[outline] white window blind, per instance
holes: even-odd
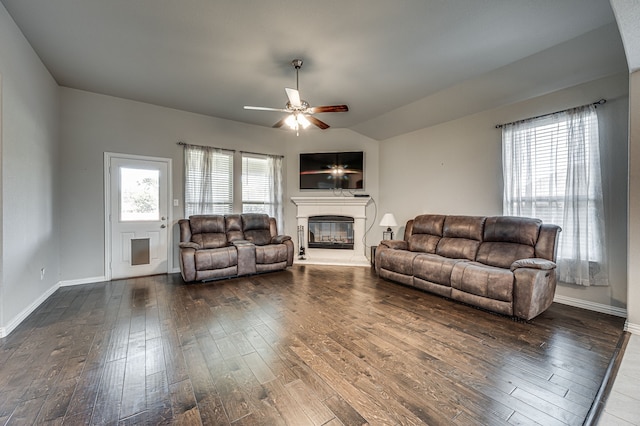
[[[606,255],[604,241],[603,199],[600,166],[598,124],[595,107],[587,106],[503,126],[504,214],[539,218],[544,222],[562,226],[558,248],[558,266],[559,276],[562,281],[583,285],[607,284],[608,280],[605,273]]]
[[[282,174],[282,157],[276,156],[242,153],[242,209],[243,213],[264,213],[276,218],[278,225],[278,229],[282,231],[282,195],[283,191]]]
[[[185,165],[185,217],[197,214],[225,214],[233,212],[233,152],[210,147],[190,145],[185,145],[184,153]]]
[[[256,156],[243,154],[242,161],[242,195],[243,213],[268,213],[272,202],[272,186],[269,180],[268,161],[266,157],[261,158]]]

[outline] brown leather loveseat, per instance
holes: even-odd
[[[421,215],[407,222],[403,240],[385,240],[377,247],[375,265],[379,276],[475,306],[528,320],[533,318],[548,308],[553,300],[556,284],[555,264],[557,240],[560,227],[543,223],[537,219],[504,216],[490,217],[430,215]]]
[[[278,235],[275,219],[265,214],[232,214],[230,215],[194,215],[187,219],[179,220],[180,235],[179,252],[179,261],[182,276],[185,282],[210,280],[280,270],[292,265],[294,248],[290,236]]]

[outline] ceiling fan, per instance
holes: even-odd
[[[279,128],[286,124],[289,127],[296,130],[296,134],[299,134],[300,127],[304,129],[313,124],[323,130],[331,127],[324,122],[313,116],[312,114],[330,112],[345,112],[349,110],[347,105],[340,105],[311,107],[309,103],[301,98],[299,92],[299,84],[298,73],[303,63],[303,59],[295,59],[290,63],[296,70],[296,89],[289,88],[285,88],[285,90],[288,100],[284,108],[254,107],[256,106],[244,106],[244,109],[253,110],[284,112],[288,113],[288,115],[274,124],[273,128]]]

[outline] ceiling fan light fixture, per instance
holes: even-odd
[[[281,119],[272,126],[274,128],[279,128],[285,125],[296,131],[297,136],[301,128],[306,129],[312,124],[323,130],[328,129],[329,125],[315,117],[313,114],[329,112],[344,112],[349,111],[348,105],[336,105],[311,107],[309,103],[300,97],[299,86],[299,70],[303,63],[302,59],[295,59],[290,63],[296,69],[296,89],[284,87],[288,100],[284,109],[280,108],[245,106],[244,109],[255,110],[285,112],[290,114],[286,117]]]
[[[290,114],[286,119],[284,123],[292,129],[297,129],[298,127],[298,122],[294,114]]]
[[[304,130],[305,129],[308,128],[311,124],[311,123],[304,114],[297,114],[296,116],[298,124],[300,124]]]

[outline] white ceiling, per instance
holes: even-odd
[[[626,65],[609,0],[329,0],[319,1],[297,0],[100,0],[1,0],[46,66],[60,85],[268,127],[280,119],[281,113],[243,110],[244,105],[283,107],[286,101],[284,87],[295,87],[295,72],[289,61],[299,57],[305,61],[300,73],[300,93],[312,105],[349,104],[348,113],[328,113],[317,116],[332,126],[349,128],[379,140],[424,126],[425,115],[411,113],[413,106],[437,112],[447,90],[464,93],[468,83],[485,84],[489,75],[500,75],[509,69],[525,71],[523,79],[544,75],[555,79],[552,69],[564,70],[561,85],[577,84],[582,81],[570,81],[572,55],[551,55],[554,61],[529,59],[559,45],[574,46],[582,59],[589,56],[591,63],[609,63],[600,73],[607,73]],[[593,42],[603,30],[610,41],[602,48],[593,48]],[[446,104],[451,111],[466,110],[462,94],[459,105]],[[484,96],[492,97],[493,90],[487,94],[476,93],[472,103],[481,104]],[[509,94],[499,98],[508,101]]]

